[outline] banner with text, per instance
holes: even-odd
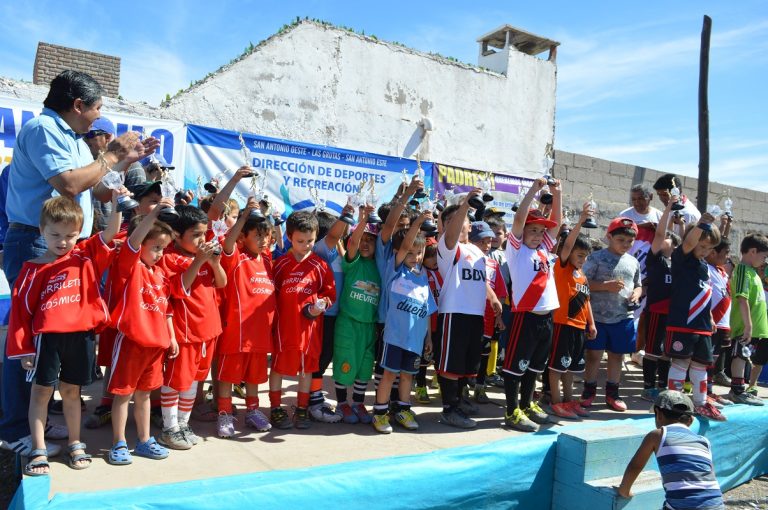
[[[408,159],[270,138],[242,132],[243,140],[249,152],[249,165],[256,170],[258,177],[241,181],[233,196],[243,205],[253,189],[260,189],[259,178],[264,178],[265,191],[278,212],[288,215],[294,210],[316,207],[309,189],[315,188],[319,198],[325,200],[327,210],[338,214],[347,202],[349,195],[355,195],[362,182],[367,193],[373,187],[379,205],[391,199],[406,174],[410,178],[416,170],[418,162]],[[238,132],[192,125],[187,125],[185,188],[194,190],[215,177],[231,178],[236,170],[245,163]],[[427,186],[431,186],[432,164],[422,162]]]

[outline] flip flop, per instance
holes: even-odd
[[[92,456],[88,454],[83,453],[79,454],[74,454],[75,451],[80,450],[85,451],[86,447],[86,443],[78,442],[68,446],[69,460],[69,464],[70,468],[77,470],[81,470],[89,468],[91,464],[92,460]],[[83,461],[88,461],[88,463],[84,465],[79,465],[78,463]]]
[[[132,457],[126,442],[121,440],[116,443],[110,450],[107,458],[107,462],[112,465],[128,465],[132,463]]]
[[[47,451],[44,449],[33,449],[28,456],[29,458],[40,457],[45,457],[46,460],[31,461],[26,464],[23,469],[24,475],[31,476],[48,476],[50,473],[50,466],[47,459]],[[48,468],[48,472],[43,473],[35,472],[34,473],[33,469],[42,467]]]
[[[161,460],[167,458],[169,455],[169,450],[158,443],[152,435],[146,442],[137,442],[136,446],[133,453],[138,456],[156,460]]]

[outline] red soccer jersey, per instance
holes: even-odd
[[[115,328],[136,344],[146,347],[157,347],[166,348],[170,346],[170,338],[167,322],[167,315],[169,284],[161,268],[157,267],[150,268],[140,261],[141,248],[136,252],[128,243],[124,243],[112,267],[116,275],[113,281],[116,287],[122,290],[117,297],[118,302],[112,312],[112,322]]]
[[[439,304],[439,297],[443,282],[443,280],[438,270],[427,269],[427,274],[429,286],[435,300],[434,302]],[[431,331],[433,332],[437,331],[438,323],[438,314],[440,313],[436,312],[431,315]]]
[[[303,313],[304,307],[320,298],[327,298],[331,303],[335,296],[335,284],[332,271],[326,262],[313,253],[299,263],[290,249],[287,254],[279,258],[274,264],[274,280],[278,295],[277,299],[278,307],[277,351],[299,350],[312,358],[319,358],[322,342],[322,332],[323,319],[322,315],[312,320],[305,317]]]
[[[505,283],[497,260],[486,255],[486,277],[497,298],[502,302],[507,296],[507,292]],[[486,300],[486,307],[484,317],[484,336],[492,337],[495,330],[495,315],[491,306],[490,301]]]
[[[182,274],[192,265],[193,258],[183,254],[177,250],[174,244],[167,248],[163,257],[158,265],[165,273],[170,283],[170,308],[173,318],[175,337],[178,343],[199,342],[207,341],[220,335],[222,331],[220,315],[218,311],[213,273],[213,269],[205,263],[199,271],[188,292],[184,288],[182,282]]]
[[[13,289],[11,312],[7,338],[7,353],[9,358],[17,358],[36,353],[33,336],[43,333],[63,333],[88,331],[101,328],[109,321],[108,309],[99,291],[100,276],[112,260],[113,251],[98,234],[77,245],[68,255],[46,264],[25,262]]]
[[[223,326],[224,330],[217,344],[218,353],[227,354],[254,352],[266,353],[272,351],[273,345],[272,337],[277,305],[274,283],[269,265],[263,256],[255,257],[235,247],[232,254],[228,255],[225,252],[222,256],[222,265],[227,275],[227,283],[225,290],[227,307],[223,310],[224,322]]]

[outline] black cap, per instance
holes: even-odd
[[[161,181],[146,181],[143,183],[127,187],[132,194],[135,201],[140,199],[149,193],[152,192],[162,195],[161,190]]]

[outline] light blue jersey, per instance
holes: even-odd
[[[403,264],[395,268],[393,258],[391,268],[383,279],[382,298],[379,303],[384,302],[386,311],[384,333],[384,342],[418,354],[422,353],[431,313],[437,312],[437,306],[429,286],[427,272],[421,268],[416,272],[410,269]]]

